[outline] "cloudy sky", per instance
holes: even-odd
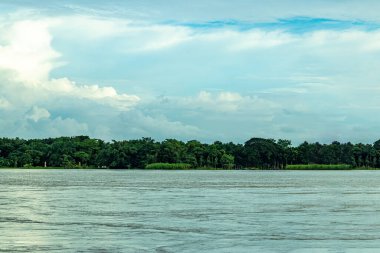
[[[225,1],[221,0],[198,0],[188,1],[166,0],[127,0],[123,1],[73,0],[62,1],[2,0],[0,6],[0,136],[31,138],[84,135],[107,140],[152,137],[158,140],[173,138],[184,140],[198,139],[204,142],[223,141],[243,142],[251,137],[280,138],[290,139],[296,144],[306,140],[327,143],[334,140],[371,143],[380,138],[380,1],[362,0],[268,0],[264,1],[248,0]]]

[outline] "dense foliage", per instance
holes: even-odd
[[[195,140],[184,142],[173,139],[158,142],[150,138],[144,138],[136,140],[106,142],[96,139],[92,139],[86,136],[77,136],[75,137],[66,137],[42,139],[33,139],[29,140],[4,138],[0,138],[0,167],[33,167],[40,166],[73,168],[78,167],[113,168],[146,168],[147,165],[156,163],[167,164],[188,164],[193,168],[224,168],[228,169],[237,168],[284,169],[286,165],[299,164],[344,164],[348,167],[380,167],[380,139],[373,144],[357,144],[333,142],[329,144],[311,143],[305,142],[296,147],[292,146],[289,140],[278,140],[258,138],[252,138],[243,144],[225,143],[217,141],[211,144],[205,144]]]

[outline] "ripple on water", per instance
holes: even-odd
[[[380,172],[348,171],[295,171],[279,172],[257,171],[125,171],[95,170],[88,171],[74,170],[0,170],[0,252],[277,252],[356,252],[380,249],[380,190]]]

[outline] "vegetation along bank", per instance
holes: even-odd
[[[192,169],[196,168],[213,169],[245,169],[249,168],[264,169],[342,169],[365,168],[380,168],[380,139],[373,144],[351,143],[340,143],[335,141],[330,144],[310,143],[304,142],[297,146],[293,146],[289,140],[278,140],[259,138],[252,138],[243,144],[215,142],[211,144],[207,144],[194,140],[185,142],[173,139],[168,139],[161,142],[148,138],[133,140],[115,141],[109,142],[84,136],[77,136],[73,137],[65,137],[41,139],[0,138],[0,167],[80,168],[143,169]]]

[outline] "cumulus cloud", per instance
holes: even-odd
[[[54,94],[53,96],[57,95],[53,93],[57,93],[61,96],[67,96],[71,97],[82,98],[91,100],[122,110],[128,110],[139,102],[140,98],[135,95],[122,94],[118,94],[114,87],[100,87],[97,85],[78,85],[74,82],[66,78],[61,78],[59,79],[51,79],[49,82],[45,83],[44,89],[48,92]]]
[[[141,111],[137,110],[131,113],[124,113],[121,118],[122,120],[121,124],[125,127],[125,131],[129,132],[131,136],[137,137],[138,138],[142,136],[150,136],[154,134],[161,139],[166,138],[193,139],[199,137],[204,137],[205,132],[201,130],[196,126],[190,124],[186,124],[180,121],[176,120],[171,120],[167,118],[164,114],[154,114],[144,113]]]
[[[48,110],[44,108],[41,108],[37,106],[33,106],[33,108],[28,112],[27,113],[26,118],[29,119],[34,120],[32,121],[37,122],[42,119],[48,119],[50,116],[50,114]]]
[[[57,23],[53,20],[45,19],[36,21],[32,20],[26,21],[17,21],[7,27],[2,28],[5,33],[1,35],[3,39],[0,48],[0,70],[6,71],[10,72],[7,77],[10,86],[23,86],[27,88],[31,88],[40,92],[56,96],[64,95],[95,100],[99,100],[103,103],[108,103],[122,109],[126,109],[130,106],[134,105],[139,99],[136,95],[118,94],[113,87],[100,87],[97,85],[78,85],[67,78],[54,79],[49,76],[50,72],[61,63],[55,59],[60,55],[52,48],[51,44],[52,38],[49,31],[50,27]]]
[[[83,100],[92,103],[99,107],[106,107],[118,111],[128,111],[139,102],[140,97],[123,93],[118,93],[114,87],[106,86],[78,84],[66,77],[58,78],[51,78],[51,73],[56,67],[63,65],[60,61],[60,55],[52,46],[52,36],[49,29],[60,23],[53,19],[47,18],[20,20],[5,20],[0,17],[0,21],[4,21],[0,27],[0,86],[2,90],[0,100],[0,109],[6,114],[7,120],[3,120],[0,125],[1,129],[10,128],[13,135],[18,134],[23,137],[27,133],[39,136],[38,132],[43,133],[43,129],[50,127],[55,130],[44,131],[45,135],[51,133],[55,136],[59,133],[63,134],[74,133],[84,133],[88,132],[87,124],[71,118],[51,113],[50,108],[54,108],[56,101],[64,99],[80,104]],[[35,123],[39,125],[40,130],[34,128]],[[69,111],[63,114],[71,114]]]
[[[0,69],[8,70],[12,72],[16,80],[22,82],[26,85],[36,85],[39,81],[48,79],[49,72],[51,71],[54,66],[54,61],[59,55],[56,51],[52,49],[50,45],[52,38],[49,33],[48,30],[49,23],[41,21],[16,21],[16,22],[0,28],[1,37],[0,50]]]

